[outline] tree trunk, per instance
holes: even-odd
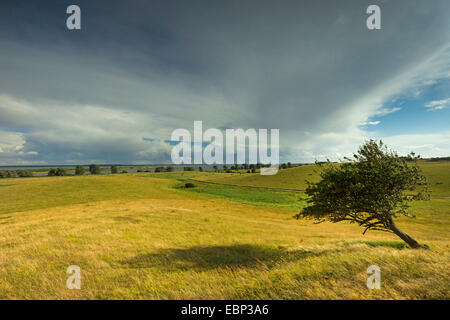
[[[428,246],[426,245],[421,245],[414,239],[410,236],[399,229],[397,227],[392,219],[390,219],[390,229],[399,237],[404,241],[412,248],[421,248],[428,249]]]

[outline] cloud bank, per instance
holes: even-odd
[[[42,4],[19,1],[3,1],[0,20],[0,164],[106,162],[113,163],[166,163],[170,161],[171,146],[165,142],[176,128],[193,129],[193,120],[202,120],[205,128],[280,128],[281,161],[308,162],[321,157],[337,158],[346,155],[367,138],[381,138],[400,152],[420,151],[423,156],[450,155],[450,133],[385,135],[382,131],[369,131],[366,127],[378,127],[385,117],[408,109],[407,105],[393,107],[388,104],[400,96],[416,96],[431,84],[450,78],[450,21],[447,15],[450,3],[445,1],[376,1],[382,9],[382,30],[367,30],[365,9],[375,1],[351,1],[229,1],[220,3],[208,1],[132,1],[128,3],[79,1],[82,12],[82,31],[70,31],[65,28],[65,4],[57,1]],[[429,103],[424,110],[443,109],[447,102],[437,100]]]

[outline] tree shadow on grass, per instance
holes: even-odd
[[[156,253],[145,254],[137,255],[131,259],[120,262],[122,267],[135,268],[150,268],[155,267],[167,270],[186,270],[190,269],[205,270],[219,268],[271,268],[279,264],[304,259],[321,255],[323,252],[315,253],[311,251],[303,250],[289,251],[284,248],[279,247],[245,244],[238,244],[227,246],[199,246],[183,249],[163,249]]]

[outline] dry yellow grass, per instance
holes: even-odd
[[[449,202],[444,199],[436,200],[431,211],[425,205],[417,205],[414,210],[424,214],[417,220],[400,219],[399,225],[419,239],[431,246],[431,250],[398,249],[398,239],[390,234],[375,232],[362,236],[361,229],[354,225],[325,223],[316,225],[309,221],[291,219],[294,211],[266,206],[255,206],[172,188],[176,180],[152,178],[148,173],[110,176],[23,179],[1,179],[0,195],[4,200],[11,196],[11,202],[3,203],[0,218],[0,298],[7,299],[263,299],[391,299],[449,298]],[[66,285],[66,268],[73,264],[82,267],[82,290],[67,290]],[[382,289],[371,291],[366,288],[366,268],[373,264],[379,265],[382,272]],[[50,198],[62,193],[66,194],[62,200],[55,201]],[[21,212],[13,211],[14,207],[19,207]],[[91,190],[80,194],[78,190]]]

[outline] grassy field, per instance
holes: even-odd
[[[291,218],[304,204],[303,193],[251,188],[246,186],[293,189],[305,189],[304,179],[316,179],[313,165],[283,170],[274,176],[196,172],[144,173],[92,176],[0,179],[0,298],[9,299],[301,299],[450,299],[450,162],[422,162],[422,166],[429,179],[434,198],[430,201],[414,203],[413,209],[417,219],[400,218],[398,224],[404,231],[430,246],[430,250],[410,250],[395,235],[379,232],[370,232],[364,236],[356,225],[324,223],[320,224]],[[374,264],[381,267],[382,281],[381,290],[368,290],[366,286],[366,268]],[[81,290],[69,290],[66,286],[68,265],[79,265],[82,273]],[[195,189],[182,187],[189,179],[206,180],[235,186],[195,182]]]
[[[220,183],[258,187],[278,188],[289,189],[295,189],[304,190],[307,186],[305,179],[313,182],[318,180],[317,167],[314,165],[305,165],[289,169],[279,170],[276,175],[268,176],[264,176],[259,174],[245,173],[235,173],[224,175],[217,177],[206,177],[199,180],[205,180]]]
[[[264,176],[257,174],[238,173],[218,176],[200,178],[199,180],[203,180],[223,184],[230,184],[240,186],[246,186],[290,189],[305,190],[307,186],[306,180],[316,183],[319,179],[317,165],[302,165],[304,166],[281,170],[276,175],[270,176]],[[433,192],[433,196],[437,197],[450,195],[450,165],[448,161],[434,162],[423,161],[419,161],[419,165],[426,176]]]

